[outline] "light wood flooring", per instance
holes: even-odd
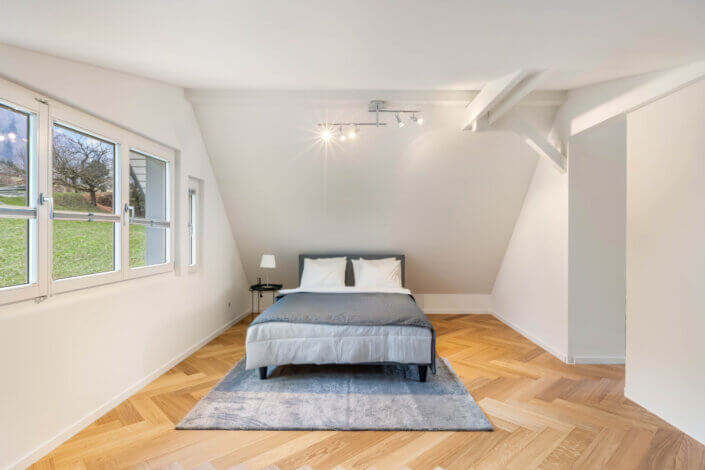
[[[485,315],[431,315],[431,319],[437,330],[439,355],[446,357],[495,427],[495,432],[363,432],[175,431],[174,426],[243,355],[247,321],[240,322],[39,461],[33,468],[111,468],[225,469],[235,467],[239,470],[260,468],[299,469],[405,468],[414,469],[546,469],[588,468],[705,469],[705,447],[624,397],[624,368],[620,366],[573,366],[564,364],[493,317]]]

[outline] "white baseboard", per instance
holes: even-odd
[[[79,420],[43,443],[11,465],[9,469],[23,469],[29,466],[75,435],[90,424],[121,403],[186,358],[245,317],[250,313],[250,308],[239,314],[195,344],[120,393]]]
[[[474,308],[455,308],[457,309],[449,308],[424,308],[423,310],[426,315],[443,314],[494,314],[490,309]]]
[[[493,315],[500,321],[545,350],[560,360],[565,363],[569,363],[567,354],[550,345],[547,344],[543,341],[525,330],[521,327],[507,320],[494,311]]]
[[[571,360],[572,359],[571,363],[576,364],[594,364],[617,365],[621,365],[625,364],[625,356],[612,356],[590,355],[585,355],[583,356],[572,356]]]
[[[413,294],[416,301],[420,308],[427,314],[492,314],[491,296],[487,294]]]
[[[681,432],[687,435],[701,444],[705,445],[705,440],[701,440],[696,437],[691,433],[685,430],[681,427],[674,424],[671,419],[667,417],[663,414],[662,410],[658,410],[646,405],[641,399],[635,398],[635,396],[628,384],[626,382],[623,393],[625,397],[644,409],[653,414],[662,420],[668,423],[672,426],[677,429]]]

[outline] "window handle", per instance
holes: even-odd
[[[44,193],[40,193],[39,199],[39,203],[42,205],[49,204],[49,217],[50,219],[54,219],[54,214],[53,199],[54,198],[45,196]]]
[[[125,214],[128,214],[128,217],[130,221],[134,219],[135,210],[134,207],[126,203],[124,207],[124,210]]]

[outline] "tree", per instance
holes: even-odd
[[[77,134],[57,133],[53,139],[54,166],[53,171],[54,184],[65,186],[79,192],[89,192],[91,205],[97,205],[96,195],[97,191],[105,191],[110,187],[112,180],[111,174],[113,151],[111,146],[92,138]]]
[[[15,159],[10,159],[0,160],[0,185],[14,185],[18,184],[22,185],[26,185],[26,148],[21,148],[15,151]]]

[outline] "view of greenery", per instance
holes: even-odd
[[[27,246],[28,224],[27,220],[17,219],[0,219],[0,267],[0,287],[18,285],[26,283],[28,279],[27,266]]]
[[[113,249],[113,224],[104,222],[55,221],[53,223],[53,260],[52,271],[54,279],[60,279],[77,276],[114,270]],[[27,249],[28,221],[21,219],[0,219],[0,287],[19,285],[27,282]],[[145,247],[145,227],[131,225],[130,230],[130,267],[144,266],[146,258]],[[55,209],[83,212],[90,211],[90,202],[81,195],[74,193],[64,193],[56,199]],[[10,206],[25,206],[24,198],[0,196],[0,203]]]
[[[52,140],[53,159],[52,192],[54,210],[84,213],[113,213],[113,193],[115,145],[72,129],[54,124]],[[81,221],[53,220],[52,225],[52,273],[54,280],[115,270],[114,249],[114,223]],[[27,115],[5,107],[0,108],[0,206],[26,207],[29,127]],[[0,288],[28,283],[28,248],[29,222],[25,219],[2,217],[0,221]],[[129,266],[137,267],[146,265],[146,226],[130,226]],[[144,199],[143,194],[136,194],[131,199]]]
[[[27,266],[27,251],[28,221],[21,219],[8,219],[0,218],[0,267],[0,287],[18,285],[26,283],[28,279]],[[0,206],[4,205],[11,206],[24,206],[25,202],[24,197],[12,197],[0,196]]]

